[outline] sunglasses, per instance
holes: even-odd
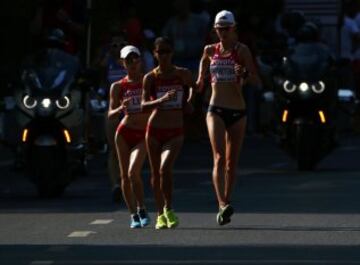
[[[131,64],[136,63],[140,61],[140,57],[138,56],[129,56],[126,58],[125,59],[126,64]]]
[[[216,30],[221,31],[229,31],[231,27],[219,27],[215,28]]]
[[[164,54],[168,54],[172,53],[172,50],[168,49],[158,49],[160,50],[156,50],[154,51],[160,55]]]

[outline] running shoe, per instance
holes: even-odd
[[[140,218],[138,214],[132,214],[131,217],[130,228],[132,229],[137,228],[139,228],[143,227],[141,225]]]
[[[140,219],[141,226],[144,227],[150,224],[150,218],[146,210],[144,209],[139,209],[138,211],[138,215]]]
[[[223,207],[220,207],[217,216],[216,220],[219,225],[223,225],[227,224],[231,222],[231,216],[233,215],[234,211],[233,207],[229,204],[228,204]]]
[[[164,209],[164,214],[167,221],[167,227],[170,228],[174,228],[178,226],[179,222],[178,218],[175,214],[173,210],[165,208]]]
[[[164,229],[168,227],[167,224],[167,220],[164,214],[160,215],[157,217],[156,226],[155,224],[155,229]]]

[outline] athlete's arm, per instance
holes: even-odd
[[[258,75],[256,67],[255,67],[252,55],[249,49],[246,45],[242,45],[238,50],[239,59],[240,58],[242,58],[244,63],[243,67],[245,67],[247,77],[245,80],[245,82],[250,84],[254,86],[259,86],[261,85],[261,81]]]
[[[198,77],[196,83],[198,91],[202,91],[204,86],[204,80],[206,76],[206,74],[209,68],[211,60],[210,61],[210,56],[212,52],[213,54],[213,47],[210,45],[206,45],[208,46],[205,46],[202,57],[200,61],[199,68]]]
[[[112,118],[120,113],[126,108],[126,104],[127,104],[126,100],[122,100],[120,94],[120,83],[118,82],[113,82],[110,89],[110,98],[109,103],[108,118]]]
[[[193,79],[191,71],[187,69],[184,69],[182,73],[184,84],[184,85],[189,87],[189,94],[187,99],[185,100],[189,103],[191,103],[194,96],[194,89],[196,88],[196,84]]]

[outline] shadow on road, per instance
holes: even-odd
[[[133,246],[111,246],[107,245],[101,246],[88,246],[80,245],[76,246],[66,245],[39,245],[35,246],[21,245],[12,246],[8,245],[1,245],[0,258],[3,264],[10,265],[33,264],[72,265],[83,264],[89,265],[124,264],[212,264],[222,265],[233,264],[273,265],[286,264],[336,264],[340,265],[355,264],[359,264],[360,258],[360,247],[332,246],[303,246],[299,245],[289,246],[219,246],[199,247],[195,246],[177,247],[163,245],[159,246],[152,245],[144,246],[137,245]]]

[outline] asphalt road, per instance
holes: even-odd
[[[149,171],[145,168],[146,202],[152,218],[152,223],[147,229],[129,230],[129,216],[123,202],[117,205],[112,203],[104,156],[98,156],[90,161],[88,176],[79,178],[70,185],[62,198],[47,200],[37,198],[35,188],[18,172],[11,171],[11,155],[5,150],[0,148],[0,265],[26,265],[141,264],[252,264],[260,265],[285,264],[360,264],[360,162],[360,137],[342,135],[339,148],[321,162],[317,170],[312,172],[297,172],[293,161],[277,147],[273,137],[247,137],[239,166],[237,187],[234,193],[233,204],[236,212],[230,225],[219,227],[215,221],[217,208],[210,178],[212,161],[209,143],[205,140],[198,142],[187,142],[176,164],[175,177],[174,207],[180,219],[180,226],[174,230],[155,231],[154,226],[154,202],[149,185]]]

